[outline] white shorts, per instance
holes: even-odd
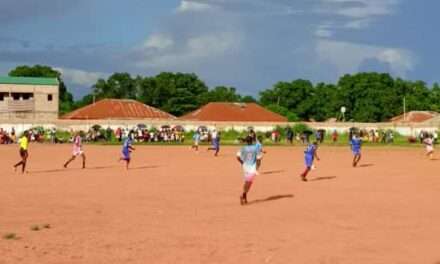
[[[79,156],[83,154],[84,152],[81,150],[77,151],[73,151],[72,154],[72,155],[76,157],[77,156]]]
[[[253,182],[255,177],[257,173],[255,172],[245,172],[244,175],[244,181],[249,182]]]
[[[429,153],[434,151],[434,147],[432,146],[426,146],[426,151]]]

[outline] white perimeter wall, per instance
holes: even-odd
[[[254,122],[201,122],[174,120],[66,120],[44,121],[37,122],[33,121],[23,121],[5,122],[0,121],[0,127],[9,131],[14,128],[18,134],[27,129],[34,127],[41,126],[47,129],[55,127],[59,130],[88,131],[93,125],[97,124],[105,128],[109,127],[115,129],[119,127],[131,129],[138,124],[144,124],[148,127],[154,127],[159,128],[164,125],[171,125],[169,126],[179,125],[183,126],[186,130],[194,130],[200,126],[205,126],[211,129],[215,128],[219,130],[228,130],[233,129],[239,131],[245,130],[249,127],[253,127],[257,131],[265,132],[273,130],[277,126],[292,126],[296,123],[276,123]],[[346,132],[351,127],[356,127],[369,130],[374,129],[390,129],[396,131],[401,134],[407,136],[416,136],[421,130],[430,131],[430,132],[439,130],[439,125],[428,124],[388,123],[354,123],[350,122],[340,123],[310,123],[305,123],[315,129],[324,129],[329,132],[336,130],[341,133]]]

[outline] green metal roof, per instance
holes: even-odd
[[[4,77],[0,76],[0,84],[8,84],[29,85],[47,85],[58,86],[59,84],[57,78],[50,78],[30,77],[12,77],[8,76]]]

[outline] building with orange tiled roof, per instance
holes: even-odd
[[[420,123],[425,122],[437,116],[439,116],[439,113],[431,111],[410,111],[404,115],[404,114],[391,118],[391,122],[401,122],[416,123]]]
[[[209,103],[198,109],[179,118],[180,120],[195,121],[203,121],[226,122],[287,122],[287,118],[276,113],[270,111],[255,103],[234,103],[212,102],[214,103]]]
[[[94,120],[117,119],[147,119],[154,120],[175,119],[176,117],[168,113],[134,100],[124,99],[104,99],[97,102],[78,109],[61,117],[61,119],[80,120]]]

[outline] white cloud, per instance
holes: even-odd
[[[169,36],[161,34],[153,34],[145,41],[144,46],[146,48],[152,48],[159,49],[159,50],[168,48],[173,46],[175,44],[174,43],[173,39]]]
[[[394,8],[398,2],[397,0],[358,0],[357,2],[364,6],[356,7],[348,7],[340,9],[337,13],[343,15],[350,17],[357,18],[367,18],[373,16],[388,15],[394,12]]]
[[[361,29],[365,28],[369,26],[371,21],[369,20],[371,19],[361,19],[357,20],[352,20],[348,22],[344,25],[344,28],[351,29]]]
[[[327,24],[322,24],[324,25],[319,25],[315,32],[314,31],[315,36],[322,38],[328,38],[333,36],[333,33],[331,29],[330,30],[331,26]]]
[[[87,87],[94,85],[98,79],[107,77],[109,74],[98,72],[89,72],[77,69],[65,68],[57,67],[59,68],[55,68],[55,70],[59,71],[62,75],[63,80],[67,81],[73,84],[83,86],[89,86]]]
[[[322,0],[323,4],[328,4],[327,9],[328,12],[354,18],[367,18],[372,16],[387,15],[393,13],[396,6],[399,2],[399,0]],[[353,6],[354,3],[357,6]]]
[[[186,0],[182,0],[180,3],[179,7],[177,8],[177,12],[182,12],[180,13],[189,12],[195,12],[207,10],[213,8],[213,6],[207,3],[204,3]]]
[[[317,11],[321,14],[327,14],[340,16],[344,19],[341,23],[341,19],[334,19],[332,29],[346,29],[357,30],[366,28],[371,24],[373,20],[380,16],[388,16],[393,14],[398,5],[400,0],[321,0],[321,4]]]
[[[385,48],[387,49],[382,49],[379,54],[377,54],[376,58],[380,61],[391,64],[392,69],[397,73],[401,72],[400,73],[404,76],[406,72],[407,71],[411,70],[414,68],[415,60],[410,52],[406,50],[401,49]]]
[[[155,68],[166,69],[178,67],[185,67],[208,61],[213,60],[222,56],[238,50],[240,47],[243,39],[239,33],[231,32],[211,32],[203,35],[196,36],[185,39],[177,43],[170,38],[166,46],[167,48],[159,52],[154,51],[151,47],[146,47],[140,51],[144,58],[137,64],[143,68]]]
[[[329,63],[335,66],[339,75],[355,72],[359,70],[359,66],[365,61],[369,59],[374,59],[378,61],[389,65],[393,73],[403,77],[414,68],[414,65],[416,61],[413,54],[408,50],[396,48],[389,48],[348,42],[325,40],[319,40],[316,49],[317,55],[320,61]]]

